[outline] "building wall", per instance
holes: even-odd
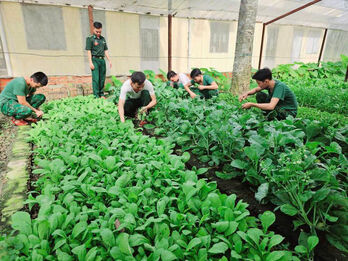
[[[229,24],[229,31],[228,48],[226,52],[211,52],[210,47],[210,43],[211,41],[210,36],[211,32],[210,29],[210,25],[211,21],[207,20],[198,19],[194,19],[191,23],[191,51],[190,64],[191,68],[196,67],[203,67],[207,68],[212,67],[220,71],[232,71],[233,66],[234,54],[236,39],[237,26],[237,22],[219,22]]]
[[[60,49],[52,50],[33,49],[28,47],[29,41],[23,11],[24,4],[13,2],[1,2],[0,6],[2,23],[5,27],[5,39],[1,41],[6,41],[8,48],[13,77],[29,75],[35,71],[43,71],[49,75],[73,75],[77,76],[90,75],[86,58],[85,41],[82,33],[90,24],[83,24],[81,8],[50,6],[52,8],[61,10],[65,43]],[[189,73],[192,67],[212,67],[220,71],[232,72],[237,30],[237,21],[224,22],[199,19],[191,19],[173,18],[172,66],[175,71]],[[154,69],[157,73],[159,68],[144,68],[141,55],[141,32],[140,25],[142,15],[118,12],[104,11],[98,10],[99,14],[105,14],[105,24],[103,31],[106,36],[113,66],[108,72],[108,75],[128,75],[131,69],[135,70]],[[274,67],[279,64],[288,63],[295,61],[310,62],[317,62],[321,43],[324,30],[297,26],[279,25],[269,25],[266,30],[262,62],[262,66]],[[153,63],[165,71],[168,69],[168,38],[168,17],[156,17],[159,21],[158,38],[158,63]],[[212,34],[217,32],[211,32],[212,23],[229,24],[228,45],[226,50],[217,52],[212,49]],[[262,29],[262,23],[256,23],[253,47],[252,62],[253,68],[257,68],[258,64]],[[314,43],[313,34],[319,48],[311,48],[315,51],[308,53],[308,43]],[[331,46],[330,57],[340,57],[333,53],[332,43],[326,46]],[[45,11],[42,16],[50,16],[49,12]],[[190,33],[190,44],[188,43],[189,31]]]
[[[134,14],[130,14],[115,12],[106,12],[106,23],[107,37],[108,35],[107,41],[110,55],[111,55],[112,64],[112,68],[110,71],[111,74],[117,75],[122,74],[129,74],[129,69],[140,70],[140,50],[139,45],[140,41],[139,34],[139,15]]]
[[[5,31],[7,44],[10,55],[10,61],[13,73],[13,76],[28,75],[36,71],[43,71],[50,75],[77,75],[82,73],[83,63],[83,50],[81,49],[82,43],[81,38],[73,36],[81,34],[78,8],[63,7],[62,11],[66,36],[66,50],[30,50],[27,46],[27,41],[31,41],[27,37],[25,30],[23,17],[21,7],[21,5],[17,3],[3,2],[1,5],[1,11],[3,22],[5,26]]]
[[[306,63],[318,61],[322,40],[324,33],[324,29],[316,28],[311,28],[299,26],[283,25],[270,25],[266,27],[263,56],[262,59],[262,66],[267,66],[272,68],[280,64],[284,64],[296,62],[302,62]],[[275,46],[273,51],[266,48],[270,46]],[[273,41],[274,44],[268,45],[268,41]]]

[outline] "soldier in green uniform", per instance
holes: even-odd
[[[28,122],[35,122],[44,114],[39,108],[40,105],[43,104],[46,98],[43,94],[38,94],[34,95],[36,89],[47,85],[48,79],[46,75],[42,72],[36,72],[28,78],[20,77],[14,79],[7,84],[5,88],[0,94],[0,109],[3,114],[7,116],[12,116],[12,121],[14,124],[19,126],[28,124]]]
[[[286,84],[277,80],[272,80],[272,73],[270,69],[266,68],[261,69],[254,74],[252,78],[257,81],[258,87],[255,88],[239,96],[239,100],[240,102],[247,98],[248,96],[256,93],[256,97],[257,103],[248,102],[242,105],[242,108],[247,109],[254,107],[258,108],[262,110],[269,120],[273,120],[275,118],[279,120],[283,120],[289,115],[296,117],[298,105],[296,99],[295,95]],[[267,89],[268,94],[262,91]]]
[[[109,56],[107,44],[105,38],[101,35],[102,31],[102,24],[99,22],[94,22],[94,34],[86,38],[86,49],[88,53],[89,66],[92,72],[92,79],[93,93],[96,98],[105,98],[103,90],[104,88],[105,79],[106,71],[106,67],[104,57],[105,55],[108,60],[111,69],[112,66],[111,61]]]
[[[190,80],[187,76],[186,74],[182,73],[177,74],[177,73],[173,71],[169,71],[167,74],[167,80],[168,78],[167,85],[168,86],[170,86],[176,89],[180,88],[184,89],[184,85],[185,85],[190,82]]]
[[[192,80],[184,86],[185,89],[189,94],[191,98],[195,98],[198,94],[201,98],[209,99],[213,97],[218,95],[218,86],[214,79],[212,78],[208,75],[203,75],[201,71],[197,68],[196,68],[192,70],[190,75]],[[190,89],[190,86],[194,86],[192,87]]]

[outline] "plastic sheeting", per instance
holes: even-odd
[[[43,4],[56,5],[67,5],[79,7],[86,7],[90,5],[97,9],[158,15],[167,15],[171,13],[177,17],[188,18],[197,18],[215,20],[237,20],[238,16],[240,0],[131,0],[68,0],[11,0],[14,2]],[[348,0],[323,0],[315,4],[276,22],[277,24],[300,25],[333,29],[338,29],[348,31]],[[312,1],[310,0],[259,0],[257,22],[266,22]]]

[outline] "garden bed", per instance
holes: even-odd
[[[267,211],[273,211],[276,215],[276,219],[271,228],[275,232],[285,237],[286,242],[290,243],[290,248],[294,248],[299,244],[298,240],[300,235],[300,230],[294,231],[292,224],[295,219],[285,214],[278,210],[274,210],[276,206],[270,203],[266,204],[260,204],[255,198],[255,191],[258,187],[253,187],[245,183],[243,183],[240,177],[229,179],[221,179],[214,173],[217,171],[222,171],[223,167],[222,165],[210,167],[209,165],[200,161],[197,156],[190,152],[190,159],[185,164],[187,169],[191,169],[208,168],[209,170],[204,174],[199,176],[201,178],[208,179],[208,181],[215,181],[220,192],[227,195],[235,194],[240,199],[249,204],[248,208],[252,216],[257,216]],[[343,261],[347,260],[347,256],[339,250],[331,245],[327,240],[324,233],[319,232],[318,236],[320,240],[315,252],[314,260],[319,261]],[[151,129],[142,128],[142,133],[151,137],[160,138],[164,138],[154,134],[153,130]],[[174,151],[177,155],[181,156],[182,152],[180,146],[176,145]],[[134,123],[136,127],[139,123],[135,121]]]

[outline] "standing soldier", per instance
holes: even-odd
[[[112,67],[111,61],[109,56],[108,49],[105,38],[101,35],[102,31],[102,24],[99,22],[94,22],[94,34],[86,38],[86,48],[88,55],[89,65],[92,72],[92,79],[93,93],[96,98],[105,98],[103,90],[105,81],[106,69],[105,61],[104,56],[108,59],[110,68]]]

